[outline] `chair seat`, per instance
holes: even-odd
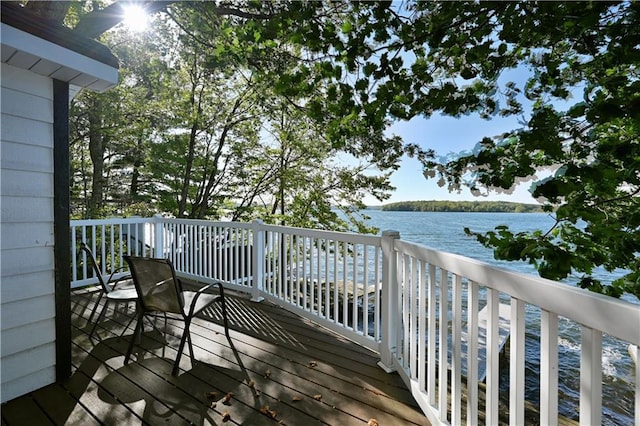
[[[137,300],[138,296],[135,288],[120,288],[107,293],[107,298],[111,300],[132,301]]]
[[[211,304],[215,301],[219,300],[221,296],[213,294],[205,293],[201,293],[197,300],[193,315],[195,315]],[[182,293],[184,300],[184,305],[183,309],[185,315],[188,315],[191,304],[194,298],[199,293],[192,291],[183,291]]]

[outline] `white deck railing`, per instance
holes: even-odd
[[[381,237],[266,225],[260,222],[240,223],[155,218],[143,218],[72,221],[72,288],[97,282],[79,254],[78,242],[83,241],[93,250],[105,271],[124,266],[123,255],[134,254],[171,258],[180,276],[206,282],[221,280],[228,287],[249,293],[255,301],[268,299],[315,321],[379,353],[382,367],[390,371],[398,371],[431,422],[435,424],[498,424],[499,408],[499,380],[501,369],[508,368],[508,417],[511,424],[525,424],[525,396],[530,383],[525,381],[525,336],[535,327],[539,336],[539,424],[558,424],[559,323],[568,322],[581,331],[579,367],[579,418],[582,425],[601,424],[603,408],[603,336],[615,338],[633,346],[640,346],[640,306],[575,288],[569,285],[495,268],[473,259],[434,250],[401,240],[397,232],[387,231]],[[507,327],[510,335],[508,363],[500,360],[501,334],[505,327],[501,313],[505,307],[511,308]],[[634,385],[635,425],[640,426],[640,368],[635,367]],[[486,393],[480,406],[479,377],[486,374]],[[481,320],[480,310],[486,312],[486,323]]]

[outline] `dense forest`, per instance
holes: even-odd
[[[445,201],[447,200],[437,201],[433,200],[427,201],[423,200],[421,201],[409,201],[392,203],[381,206],[380,209],[384,211],[405,211],[428,212],[509,212],[522,213],[543,212],[541,205],[494,201]]]

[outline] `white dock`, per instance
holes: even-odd
[[[486,377],[486,358],[488,311],[488,306],[485,306],[478,314],[478,381],[484,382]],[[510,334],[511,312],[511,306],[504,303],[499,303],[499,309],[498,328],[499,340],[498,347],[501,354],[509,338]],[[462,332],[462,348],[464,354],[467,350],[468,333]],[[463,369],[466,375],[466,365]]]

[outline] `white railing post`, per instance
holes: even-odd
[[[165,258],[164,249],[164,230],[163,225],[161,219],[163,218],[161,214],[157,214],[153,216],[151,223],[153,224],[155,232],[155,237],[153,242],[154,246],[152,248],[153,257],[158,258]]]
[[[265,232],[262,226],[264,223],[260,220],[253,220],[253,246],[251,263],[252,261],[252,280],[251,301],[256,302],[260,302],[265,299],[262,295],[264,279],[265,238]]]
[[[396,371],[393,352],[396,348],[399,332],[399,315],[400,317],[399,305],[397,272],[397,259],[394,247],[395,240],[400,238],[399,232],[389,230],[382,232],[381,246],[383,259],[382,264],[382,290],[381,311],[382,337],[380,345],[380,349],[381,361],[377,364],[387,372],[391,372]]]

